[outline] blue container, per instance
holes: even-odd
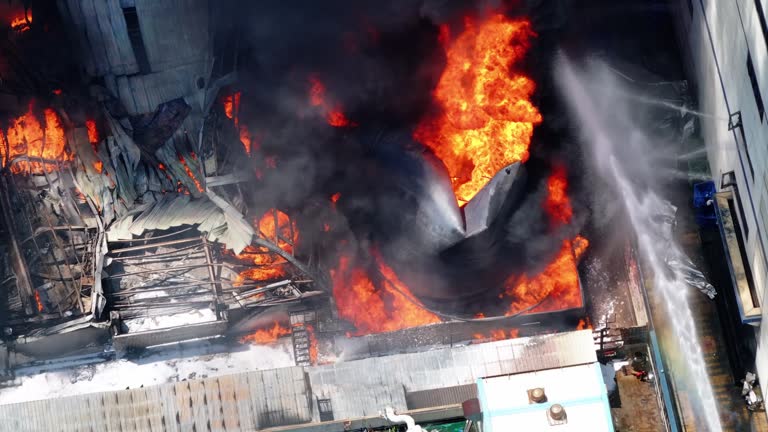
[[[717,220],[714,203],[710,205],[706,205],[710,200],[714,201],[714,195],[716,192],[715,182],[711,181],[694,184],[693,189],[693,202],[697,224],[703,227],[708,226],[713,226],[717,224]]]

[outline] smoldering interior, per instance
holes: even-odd
[[[350,343],[356,337],[414,329],[418,343],[515,337],[524,323],[528,334],[586,325],[578,264],[591,242],[579,233],[587,214],[569,198],[579,190],[573,180],[580,163],[549,124],[563,114],[550,108],[551,80],[540,60],[555,53],[551,40],[536,33],[558,25],[551,12],[561,5],[447,2],[393,2],[387,5],[307,2],[300,8],[276,2],[231,2],[209,9],[204,0],[190,0],[183,9],[164,2],[123,7],[77,2],[32,2],[7,10],[3,51],[2,197],[5,258],[2,267],[4,336],[18,355],[31,360],[98,351],[109,341],[108,355],[127,355],[172,342],[224,336],[235,344],[268,344],[289,335],[297,363],[307,364],[376,353]],[[414,339],[404,338],[382,350],[412,350]],[[41,51],[62,60],[49,69],[40,61]],[[55,55],[70,48],[77,56]]]

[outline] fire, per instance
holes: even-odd
[[[26,17],[23,13],[17,16],[12,19],[10,25],[12,29],[18,32],[25,32],[30,30],[30,25],[32,22],[32,15],[31,10],[26,10]]]
[[[241,92],[237,92],[233,94],[225,96],[223,99],[223,104],[224,110],[226,117],[235,121],[236,127],[238,124],[237,114],[239,113],[240,102],[241,96]]]
[[[511,163],[526,160],[534,126],[542,121],[541,115],[530,99],[535,89],[535,81],[512,68],[523,59],[530,45],[529,39],[535,35],[529,22],[521,19],[513,20],[498,14],[479,24],[468,18],[465,22],[465,30],[451,42],[446,29],[441,32],[447,59],[446,66],[434,92],[434,97],[442,112],[439,116],[424,119],[417,127],[414,138],[432,149],[446,166],[452,179],[455,194],[460,204],[468,201],[498,172]]]
[[[580,319],[577,326],[577,330],[593,329],[591,328],[593,328],[591,323],[589,317],[588,317],[584,319]]]
[[[242,92],[235,92],[235,93],[222,97],[221,100],[226,117],[233,120],[236,130],[238,128],[239,138],[246,152],[250,157],[253,146],[253,139],[251,133],[246,125],[241,124],[239,118]]]
[[[184,168],[187,175],[192,179],[196,189],[201,193],[205,191],[201,184],[192,171],[181,154],[179,154],[178,157]]]
[[[564,240],[559,251],[553,261],[540,273],[532,277],[525,275],[520,276],[514,275],[509,277],[505,284],[505,295],[513,300],[506,314],[512,315],[531,308],[528,312],[540,312],[581,307],[582,301],[577,264],[590,243],[586,238],[578,236],[576,238]],[[548,194],[543,206],[549,217],[551,225],[556,228],[561,225],[570,223],[573,212],[567,192],[568,185],[566,172],[563,166],[556,166],[547,182]]]
[[[247,155],[251,156],[252,146],[252,139],[251,134],[249,130],[245,125],[241,125],[239,129],[239,136],[240,140],[243,145]]]
[[[581,307],[582,302],[577,265],[580,258],[587,249],[588,241],[580,236],[573,240],[565,240],[554,260],[540,273],[534,276],[523,275],[518,278],[516,275],[511,276],[505,284],[505,296],[513,299],[506,315],[513,315],[530,308],[529,312],[542,312]]]
[[[241,344],[242,343],[271,344],[277,341],[281,337],[286,336],[291,334],[291,330],[289,328],[283,327],[277,322],[275,322],[272,328],[266,329],[260,329],[240,339]]]
[[[545,203],[545,209],[550,217],[553,225],[568,224],[572,218],[573,212],[567,192],[567,178],[564,166],[556,166],[553,171],[547,182],[548,197]]]
[[[38,312],[43,312],[44,308],[44,306],[41,299],[41,296],[38,290],[34,290],[34,296]]]
[[[240,286],[249,281],[267,281],[282,278],[287,276],[285,259],[263,247],[249,245],[236,257],[239,261],[254,266],[240,272],[233,283],[234,286]],[[261,237],[274,243],[287,253],[292,254],[299,235],[296,225],[285,212],[270,208],[259,220],[254,221],[254,225],[258,230]]]
[[[330,197],[330,198],[333,204],[336,204],[339,200],[341,197],[341,193],[339,192],[335,193]]]
[[[3,160],[3,166],[9,165],[13,173],[29,172],[40,175],[43,171],[50,172],[56,169],[56,164],[51,162],[58,161],[62,162],[71,160],[72,156],[67,151],[64,130],[57,114],[53,109],[47,108],[43,111],[43,120],[42,124],[33,111],[33,104],[30,103],[27,113],[11,121],[9,126],[4,134],[0,130],[0,138],[7,139],[8,151],[6,155],[5,145],[0,146],[0,155]],[[20,160],[13,163],[14,159],[23,156],[29,157],[33,160]]]
[[[513,339],[519,337],[519,330],[514,328],[508,330],[502,329],[497,329],[491,330],[489,336],[484,335],[481,333],[477,333],[473,335],[473,339],[478,340],[487,340],[496,341],[509,339]]]
[[[330,272],[333,285],[333,294],[341,317],[351,322],[356,328],[356,335],[394,331],[441,322],[439,317],[428,311],[415,299],[406,285],[401,281],[390,267],[385,264],[378,255],[375,260],[378,270],[383,279],[379,286],[375,285],[364,269],[352,266],[350,257],[342,256],[337,267]]]
[[[347,118],[339,104],[333,104],[326,101],[326,89],[324,84],[315,76],[310,76],[309,81],[310,85],[309,98],[310,105],[319,109],[325,117],[328,124],[334,127],[344,127],[357,126],[352,122]]]
[[[306,328],[309,339],[309,351],[310,361],[313,365],[317,364],[318,354],[318,344],[315,332],[314,326],[307,324]]]
[[[96,144],[100,141],[98,131],[96,126],[96,122],[90,119],[85,121],[89,142],[92,144]],[[96,146],[93,147],[96,149]]]

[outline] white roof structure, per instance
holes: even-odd
[[[479,400],[483,414],[483,432],[503,432],[515,430],[565,432],[598,432],[605,431],[614,432],[606,387],[603,380],[599,363],[596,363],[479,379],[477,383]],[[548,409],[554,404],[562,405],[567,417],[562,421],[553,420],[548,414]],[[537,403],[530,400],[528,391],[536,388],[543,388],[546,395],[546,402]]]

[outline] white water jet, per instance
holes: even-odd
[[[643,97],[626,98],[631,92],[619,83],[604,64],[591,61],[584,71],[577,70],[567,58],[560,56],[555,67],[559,89],[581,134],[585,155],[591,156],[595,171],[605,183],[615,188],[614,195],[623,204],[638,241],[638,247],[653,273],[654,286],[665,303],[670,324],[689,372],[691,397],[695,412],[708,431],[717,432],[722,430],[716,404],[688,300],[688,295],[702,295],[689,287],[680,268],[670,267],[670,257],[685,256],[671,235],[670,204],[661,197],[660,175],[653,163],[653,155],[660,146],[648,129],[643,127],[642,113],[629,102]]]

